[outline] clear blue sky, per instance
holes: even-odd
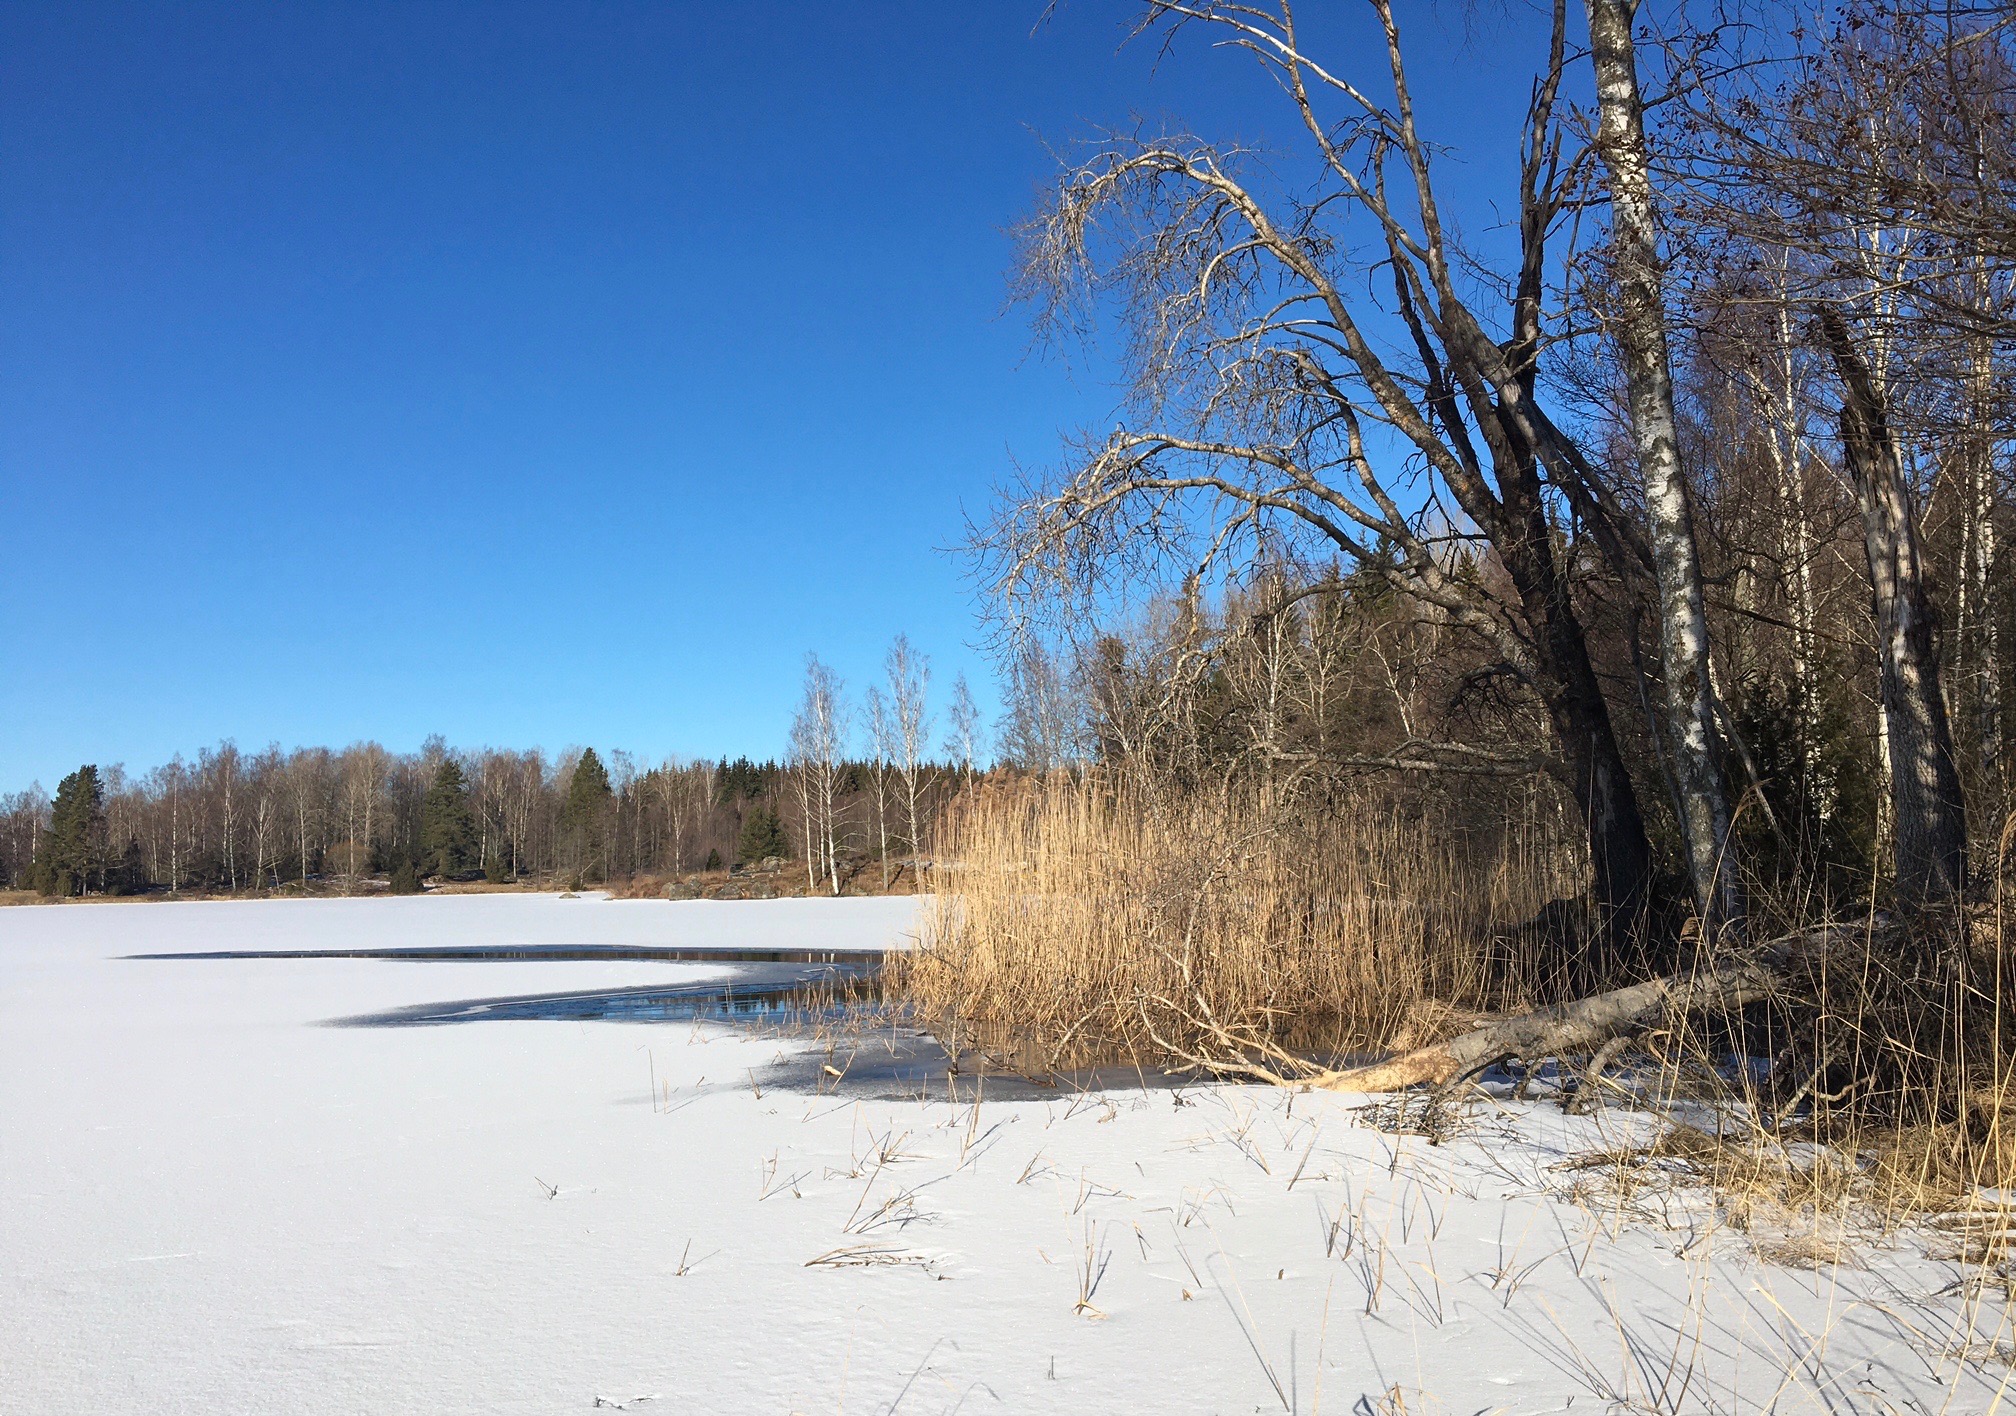
[[[1044,462],[1061,427],[1104,421],[1114,401],[1097,371],[1028,355],[1026,325],[1002,308],[1009,225],[1053,169],[1043,143],[1172,113],[1211,135],[1266,140],[1281,110],[1245,63],[1122,45],[1132,5],[1076,0],[1039,28],[1042,0],[899,4],[89,4],[0,4],[0,547],[8,596],[0,655],[0,790],[54,780],[83,760],[141,768],[227,737],[249,748],[375,738],[400,751],[439,731],[455,744],[627,747],[648,754],[778,753],[809,649],[861,686],[898,630],[932,654],[940,695],[960,668],[992,699],[959,560],[943,552],[1015,459]],[[1456,9],[1420,10],[1426,83],[1450,138],[1522,104],[1540,16],[1514,8],[1481,40],[1460,34]]]

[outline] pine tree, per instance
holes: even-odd
[[[606,876],[608,823],[613,793],[606,769],[591,747],[585,751],[574,769],[560,816],[560,835],[580,879],[598,882]]]
[[[455,759],[445,756],[423,801],[419,871],[424,874],[451,875],[469,868],[478,851],[478,831],[469,803],[465,779]]]
[[[755,863],[769,857],[782,857],[788,854],[788,840],[775,812],[766,808],[758,808],[746,818],[739,839],[737,853],[739,859],[746,863]]]
[[[105,828],[102,786],[95,765],[85,765],[62,780],[53,804],[50,828],[39,841],[29,877],[31,886],[46,896],[68,896],[86,893],[93,869],[102,870]]]

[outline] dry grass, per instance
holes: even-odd
[[[602,886],[614,899],[633,900],[661,898],[668,883],[679,877],[642,872],[609,882]],[[707,877],[711,880],[727,878],[723,872]]]
[[[1274,799],[1262,789],[1228,788],[1177,794],[1112,779],[1058,776],[1046,781],[1004,781],[966,799],[946,824],[935,900],[925,921],[925,948],[906,967],[900,985],[926,1015],[971,1041],[1011,1032],[1038,1045],[1054,1065],[1120,1048],[1147,1062],[1170,1060],[1201,1030],[1217,1029],[1313,1053],[1331,1054],[1411,1042],[1459,1026],[1466,1010],[1512,1006],[1540,987],[1538,954],[1507,923],[1531,919],[1551,900],[1574,893],[1575,851],[1521,832],[1500,850],[1466,850],[1433,821],[1399,815],[1373,793],[1344,800]]]
[[[1886,931],[1876,929],[1743,1019],[1692,1018],[1643,1041],[1626,1091],[1667,1119],[1653,1140],[1578,1156],[1574,1190],[1641,1214],[1658,1211],[1672,1191],[1694,1190],[1711,1198],[1720,1223],[1750,1236],[1757,1254],[1770,1262],[1807,1268],[1851,1261],[1855,1243],[1913,1233],[1938,1256],[1973,1266],[2006,1285],[2016,1273],[2016,1214],[2007,1197],[2016,1186],[2016,1052],[2004,1017],[2009,971],[1998,904]]]
[[[1871,929],[1853,950],[1829,956],[1732,1036],[1715,1020],[1693,1020],[1667,1054],[1693,1053],[1692,1075],[1707,1075],[1703,1062],[1736,1050],[1771,1063],[1761,1079],[1747,1074],[1722,1109],[1724,1126],[1739,1139],[1720,1143],[1720,1155],[1698,1159],[1719,1190],[1790,1189],[1775,1198],[1811,1213],[1842,1216],[1883,1226],[1973,1208],[1981,1193],[2016,1185],[2016,1042],[2007,1017],[2012,978],[1998,900],[1965,912],[1925,916],[1886,932]],[[1662,1076],[1654,1089],[1663,1095],[1679,1090],[1675,1077]],[[1738,1150],[1761,1160],[1729,1162]]]

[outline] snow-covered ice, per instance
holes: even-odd
[[[1560,1160],[1634,1121],[1569,1119],[1542,1103],[1483,1113],[1469,1135],[1438,1147],[1361,1125],[1357,1100],[1226,1085],[952,1104],[752,1086],[790,1042],[714,1026],[504,1020],[410,1028],[322,1027],[327,1020],[444,1000],[704,979],[733,966],[635,961],[133,960],[135,952],[507,944],[873,947],[907,942],[910,900],[683,903],[476,895],[394,900],[58,906],[0,910],[0,1411],[27,1413],[564,1413],[606,1408],[709,1412],[1096,1412],[1989,1411],[2002,1399],[2007,1365],[1945,1358],[1971,1320],[1976,1347],[2010,1341],[2002,1314],[1914,1241],[1859,1246],[1854,1266],[1778,1267],[1685,1198],[1664,1224],[1565,1199]]]

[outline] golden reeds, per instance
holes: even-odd
[[[1554,898],[1575,894],[1576,853],[1525,825],[1481,847],[1420,814],[1400,814],[1373,790],[1349,797],[1282,797],[1257,785],[1174,792],[1125,778],[1062,775],[996,783],[965,798],[947,820],[921,952],[905,968],[901,987],[930,1017],[980,1030],[1012,1029],[1048,1048],[1055,1062],[1121,1045],[1154,1060],[1201,1022],[1308,1051],[1331,1052],[1386,1046],[1453,1010],[1510,1006],[1530,994],[1541,962],[1519,946],[1512,931]]]

